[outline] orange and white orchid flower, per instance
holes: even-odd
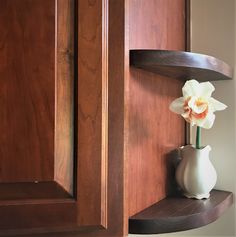
[[[215,111],[223,110],[227,108],[227,106],[211,97],[212,92],[215,90],[214,86],[209,82],[198,83],[195,79],[187,81],[182,89],[183,97],[178,98],[170,104],[170,110],[178,114],[181,114],[183,118],[193,126],[196,125],[202,127],[206,129],[210,129],[213,125],[215,118]]]

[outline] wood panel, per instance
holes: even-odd
[[[29,234],[29,236],[33,236],[38,233],[46,233],[62,231],[67,231],[72,229],[76,229],[76,206],[74,201],[69,199],[61,199],[51,202],[46,202],[42,200],[35,203],[23,203],[8,205],[10,204],[0,206],[0,213],[1,211],[0,220],[0,236],[19,236],[23,234],[23,236],[28,236],[25,234]]]
[[[169,189],[169,180],[171,176],[170,164],[171,158],[170,152],[184,143],[184,134],[185,128],[183,119],[175,115],[169,111],[169,105],[172,100],[180,96],[183,83],[179,81],[134,68],[130,68],[130,72],[128,89],[129,93],[128,104],[128,127],[129,131],[127,152],[128,172],[128,185],[129,215],[132,215],[143,209],[164,198],[167,194]],[[185,50],[185,0],[179,0],[174,1],[168,0],[152,0],[148,1],[139,0],[129,1],[129,49],[152,49],[175,50]]]
[[[72,130],[73,116],[73,57],[73,30],[72,12],[74,9],[72,0],[2,0],[0,4],[0,29],[2,33],[0,37],[0,110],[1,130],[0,139],[1,144],[0,153],[0,236],[40,233],[64,231],[78,228],[77,223],[77,203],[67,191],[71,191],[73,174],[69,174],[69,179],[67,172],[71,172],[73,148]],[[55,157],[55,149],[61,153]],[[54,164],[55,166],[55,178],[58,183],[54,181]],[[68,113],[62,116],[63,112]]]
[[[107,225],[100,229],[79,231],[79,236],[84,237],[122,237],[128,235],[128,218],[125,207],[126,203],[125,194],[125,184],[126,186],[125,175],[124,136],[125,96],[124,86],[125,80],[125,74],[128,67],[128,51],[125,51],[125,44],[124,40],[126,36],[125,27],[125,16],[127,9],[127,1],[121,0],[109,0],[109,6],[107,0],[99,0],[98,2],[102,3],[103,11],[103,37],[107,37],[104,31],[108,30],[108,41],[103,42],[104,56],[108,52],[108,76],[109,80],[108,87],[108,137],[109,138],[108,145],[107,178]],[[87,55],[88,60],[92,61],[92,55],[95,54],[90,51]],[[79,23],[85,26],[92,24],[85,20]],[[70,237],[77,237],[76,233],[70,235]],[[105,47],[104,43],[108,43],[107,48]],[[94,209],[92,213],[93,215],[97,209]],[[96,39],[93,36],[93,41],[91,39],[91,43]],[[93,18],[93,24],[97,24]],[[94,217],[90,219],[94,222]],[[106,60],[106,56],[103,60]],[[89,46],[88,42],[86,45]],[[88,56],[91,57],[89,60]],[[86,30],[91,31],[91,29]]]
[[[38,203],[39,201],[40,200],[44,202],[52,202],[56,200],[70,198],[72,197],[63,189],[55,182],[51,181],[49,182],[38,182],[32,183],[34,182],[12,183],[1,183],[0,186],[0,205],[15,205],[21,203],[29,204],[30,203]]]
[[[41,181],[52,180],[54,175],[54,124],[55,116],[54,112],[55,108],[55,82],[54,78],[55,70],[54,62],[55,56],[55,0],[5,0],[0,2],[0,93],[0,145],[0,182]]]
[[[79,1],[78,10],[78,92],[78,185],[79,207],[79,221],[80,225],[100,225],[106,227],[107,225],[107,152],[108,133],[107,130],[108,123],[107,118],[108,110],[107,97],[108,83],[107,66],[108,68],[107,46],[108,28],[107,30],[108,0],[99,0],[97,1]]]
[[[130,49],[147,49],[180,50],[185,49],[185,0],[151,0],[147,1],[141,0],[130,1],[129,12],[130,25],[129,32],[129,39]]]
[[[0,138],[4,147],[1,148],[1,168],[0,177],[1,182],[21,182],[57,180],[68,192],[72,193],[73,177],[73,113],[74,51],[74,0],[58,1],[51,0],[35,1],[12,1],[6,0],[1,2],[1,16],[0,23],[4,33],[1,39],[1,59],[5,62],[1,64],[1,110],[1,134]],[[32,15],[36,20],[31,22]],[[36,25],[39,32],[35,33]]]

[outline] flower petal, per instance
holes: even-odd
[[[191,126],[194,126],[196,123],[196,121],[194,117],[192,115],[191,117],[191,112],[190,111],[186,112],[180,115],[185,119],[185,121],[191,124]]]
[[[211,113],[208,113],[208,114],[205,119],[201,120],[197,120],[196,123],[196,125],[206,129],[210,129],[212,127],[215,120],[215,114]]]
[[[207,99],[209,99],[210,98],[212,93],[215,89],[215,87],[208,81],[209,82],[204,82],[199,84],[199,94],[200,92],[199,97],[201,97]]]
[[[219,101],[211,97],[210,99],[209,97],[209,102],[210,108],[212,111],[213,112],[217,111],[218,109],[218,111],[223,110],[227,108],[227,106]]]
[[[190,115],[191,111],[189,110],[186,111],[180,115],[185,119],[188,123],[190,120]]]
[[[183,88],[182,87],[182,91],[184,98],[187,98],[191,96],[199,96],[199,84],[200,86],[199,82],[193,79],[192,80],[186,81],[186,82]]]
[[[184,101],[185,101],[183,97],[181,97],[176,99],[170,104],[169,109],[173,112],[174,112],[178,114],[180,114],[184,113]]]

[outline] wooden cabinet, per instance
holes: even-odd
[[[130,50],[144,49],[175,50],[185,51],[186,47],[186,13],[187,5],[185,0],[136,0],[0,0],[0,198],[0,236],[49,236],[74,237],[78,236],[91,237],[119,237],[128,235],[128,218],[166,197],[170,191],[172,176],[171,151],[185,142],[185,125],[181,118],[170,114],[168,106],[172,99],[179,96],[183,81],[141,70],[130,66]]]
[[[0,105],[1,109],[0,120],[1,140],[0,159],[0,235],[55,232],[73,230],[85,225],[102,227],[106,227],[107,151],[107,112],[106,65],[104,37],[102,23],[106,4],[99,1],[95,2],[66,0],[2,0],[0,4],[0,27],[1,31],[0,44],[0,80],[1,94]],[[78,69],[80,79],[78,83]]]

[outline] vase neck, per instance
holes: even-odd
[[[186,157],[184,156],[191,157],[198,157],[199,159],[203,157],[208,157],[209,155],[210,150],[211,152],[211,147],[209,145],[204,147],[200,149],[196,149],[195,147],[191,145],[188,145],[181,148],[181,153],[182,157]]]

